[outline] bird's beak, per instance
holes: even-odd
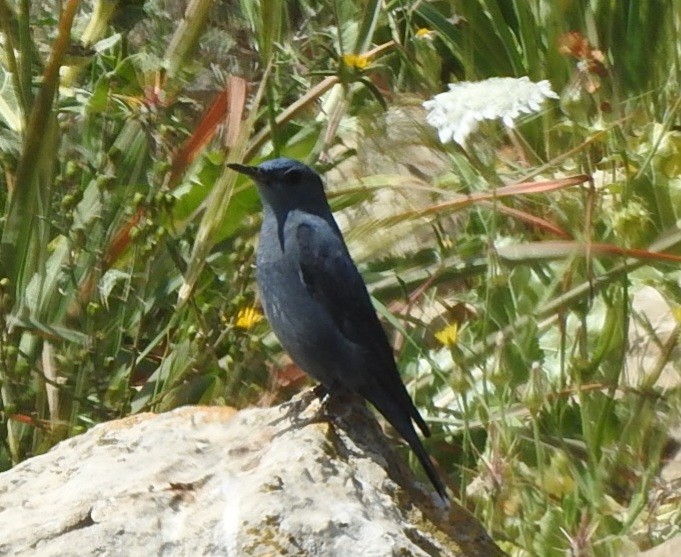
[[[254,179],[260,178],[261,173],[259,168],[255,166],[248,166],[240,164],[235,163],[231,163],[226,166],[235,171],[246,175]]]

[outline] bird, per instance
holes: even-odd
[[[322,180],[317,172],[301,162],[288,158],[275,158],[254,166],[230,163],[229,168],[249,177],[254,181],[263,205],[263,216],[256,256],[256,279],[264,312],[276,337],[296,365],[322,385],[326,393],[358,393],[376,408],[410,446],[442,501],[448,500],[445,487],[415,429],[414,423],[425,437],[431,436],[429,428],[414,404],[400,376],[391,346],[375,311],[364,281],[351,256],[327,200]]]

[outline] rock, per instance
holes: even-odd
[[[426,491],[398,459],[367,408],[353,401],[330,411],[335,417],[318,419],[319,401],[304,393],[291,403],[271,408],[241,410],[213,407],[185,407],[161,415],[143,414],[95,426],[88,432],[60,443],[47,453],[28,460],[0,475],[0,555],[42,557],[87,555],[126,556],[340,556],[503,556],[474,518],[456,506],[446,509],[436,496]]]

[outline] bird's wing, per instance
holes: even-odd
[[[405,438],[409,438],[411,429],[409,418],[413,419],[426,437],[430,435],[429,429],[410,398],[399,375],[391,346],[378,319],[362,278],[355,266],[341,237],[335,233],[326,233],[315,229],[314,224],[300,223],[296,230],[296,239],[298,244],[301,279],[310,294],[329,315],[345,338],[359,346],[365,355],[365,364],[371,369],[371,376],[367,378],[367,391],[361,393],[377,407]],[[401,411],[405,412],[404,416],[399,415]]]
[[[340,331],[347,339],[370,350],[383,361],[389,360],[394,367],[393,355],[384,331],[378,320],[364,283],[352,260],[342,239],[334,233],[321,233],[313,224],[303,223],[297,227],[296,236],[299,250],[301,278],[310,295],[317,301],[333,320]]]

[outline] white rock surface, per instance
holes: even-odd
[[[410,471],[397,458],[370,413],[354,402],[341,408],[342,417],[330,421],[310,421],[320,404],[305,394],[297,404],[236,412],[231,408],[185,407],[162,415],[144,414],[100,425],[82,435],[63,442],[45,454],[33,458],[0,475],[0,555],[41,557],[72,556],[278,556],[488,556],[503,555],[476,521],[459,508],[446,509],[414,481]]]

